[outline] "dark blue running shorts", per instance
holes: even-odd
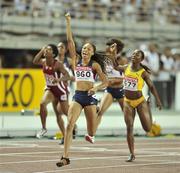
[[[74,95],[73,97],[73,101],[75,101],[79,103],[83,108],[86,106],[93,105],[97,105],[98,101],[95,97],[94,99],[94,96],[90,95],[89,97],[88,92],[89,91],[80,91],[76,90]]]
[[[124,97],[124,91],[123,87],[119,88],[115,88],[107,87],[105,91],[106,92],[111,94],[114,99],[120,99]]]

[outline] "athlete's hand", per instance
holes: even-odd
[[[162,108],[162,103],[159,101],[157,101],[157,106],[159,109],[160,111]]]
[[[94,95],[95,94],[97,90],[95,88],[92,88],[88,91],[88,95]]]
[[[75,77],[73,76],[71,76],[70,79],[70,81],[74,82],[75,81]]]
[[[54,78],[52,82],[54,84],[61,82],[60,81],[60,79]]]
[[[71,20],[71,16],[69,12],[65,14],[66,20],[69,21]]]
[[[45,53],[46,47],[48,46],[43,46],[40,51],[43,53]]]
[[[110,51],[112,52],[115,52],[117,45],[115,42],[114,45],[113,43],[110,47]]]

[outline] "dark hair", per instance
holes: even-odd
[[[106,73],[106,65],[107,57],[105,55],[98,52],[96,52],[96,47],[93,43],[89,43],[92,45],[94,52],[94,54],[91,58],[91,60],[95,61],[100,65],[103,72]]]
[[[91,60],[93,60],[97,62],[101,67],[102,71],[106,74],[106,67],[107,57],[105,55],[95,52],[97,53],[93,53],[95,54],[91,57]]]
[[[49,45],[52,49],[53,53],[53,58],[57,57],[58,53],[58,50],[56,45],[52,44],[48,44],[48,47]]]
[[[140,66],[146,70],[147,72],[151,74],[151,69],[145,65],[141,63],[140,62]],[[142,60],[144,60],[145,56],[144,52],[142,50],[138,50],[141,54]]]
[[[117,44],[117,53],[119,53],[123,50],[124,46],[124,43],[120,40],[112,38],[113,39],[108,40],[106,43],[106,45],[110,45],[109,46],[115,43]]]

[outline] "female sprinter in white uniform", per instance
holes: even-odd
[[[96,128],[96,131],[101,121],[102,117],[102,116],[105,112],[110,106],[113,102],[114,100],[118,101],[119,104],[122,110],[123,110],[123,99],[124,95],[123,84],[123,73],[115,69],[115,68],[113,67],[118,65],[117,58],[121,58],[116,54],[119,54],[122,50],[124,46],[124,44],[119,40],[115,39],[111,39],[105,44],[107,45],[106,50],[106,54],[108,58],[108,61],[106,67],[106,73],[108,77],[108,87],[107,87],[103,96],[101,100],[98,112]],[[123,58],[121,61],[121,65],[123,65],[127,64],[127,60]]]

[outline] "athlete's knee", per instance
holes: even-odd
[[[126,126],[127,132],[128,133],[132,133],[133,131],[133,124],[131,123],[126,123],[127,128]]]
[[[41,101],[40,106],[41,108],[45,108],[47,105],[47,103],[43,101]]]
[[[67,131],[71,131],[69,132],[73,131],[73,130],[75,123],[71,121],[69,121],[67,125]]]
[[[98,117],[102,117],[102,115],[103,115],[101,111],[99,112],[98,113]]]
[[[104,110],[99,108],[98,115],[99,116],[103,117],[101,116],[104,114]]]
[[[62,121],[63,120],[62,115],[63,114],[58,114],[56,117],[57,122]]]
[[[68,116],[68,110],[69,109],[65,110],[62,111],[64,115]]]
[[[151,129],[152,125],[151,124],[147,124],[149,125],[143,126],[143,129],[147,132],[149,132]]]
[[[144,130],[147,132],[149,132],[151,130],[152,126],[152,121],[150,119],[146,119],[146,120],[141,122]]]

